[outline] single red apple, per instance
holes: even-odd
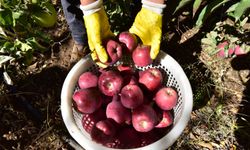
[[[119,72],[117,71],[110,70],[106,71],[103,71],[99,77],[98,82],[98,86],[101,92],[106,95],[109,96],[113,96],[118,93],[119,93],[122,87],[123,83],[123,79]]]
[[[154,128],[154,127],[157,123],[157,115],[153,108],[149,105],[144,104],[142,105],[141,105],[132,111],[132,124],[136,131],[141,132],[148,132]]]
[[[106,41],[106,49],[109,56],[111,60],[112,61],[108,63],[111,65],[115,63],[122,57],[122,46],[117,42],[114,40],[110,39]]]
[[[73,94],[73,99],[75,103],[78,110],[83,113],[92,113],[99,109],[102,103],[103,98],[102,100],[101,93],[95,88],[90,88],[86,89],[81,89],[77,91]]]
[[[122,103],[124,107],[131,109],[134,109],[142,104],[144,99],[142,90],[141,90],[139,86],[135,84],[129,84],[125,86],[122,89],[120,94],[121,98],[121,103]]]
[[[171,87],[164,87],[162,88],[158,91],[157,92],[155,96],[155,101],[158,106],[159,107],[163,110],[170,110],[175,106],[176,106],[178,98],[178,94],[176,90]]]
[[[133,50],[132,57],[133,61],[135,64],[136,65],[142,67],[146,66],[152,63],[153,61],[150,56],[150,52],[151,46],[145,45],[138,45],[134,51]]]
[[[138,41],[135,35],[127,31],[123,31],[125,32],[121,32],[118,36],[119,41],[124,44],[125,44],[125,48],[126,52],[130,53],[137,47],[138,43]]]
[[[162,74],[160,70],[156,68],[150,68],[144,71],[141,71],[141,73],[139,73],[139,83],[143,84],[149,91],[153,91],[157,89],[162,85],[163,79]]]
[[[91,88],[92,87],[97,87],[98,83],[97,85],[98,81],[98,76],[92,72],[88,71],[89,72],[85,72],[81,74],[78,80],[78,84],[81,89]]]

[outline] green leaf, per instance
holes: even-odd
[[[193,4],[193,16],[195,16],[196,12],[199,8],[202,2],[202,0],[195,0]]]
[[[30,38],[26,39],[26,42],[31,46],[32,46],[33,49],[38,50],[41,52],[44,52],[49,49],[43,46],[33,37]]]
[[[216,44],[213,39],[205,38],[204,38],[200,41],[204,44],[209,45],[216,45]]]
[[[235,22],[237,22],[244,13],[246,10],[250,8],[250,0],[241,0],[235,9],[234,13],[233,14],[234,19],[235,17]]]
[[[231,5],[227,10],[226,12],[229,13],[234,12],[239,3],[234,3],[236,4]]]
[[[8,41],[4,43],[0,50],[1,53],[6,53],[11,54],[15,49],[14,48],[14,44],[10,42],[8,42]]]
[[[179,10],[185,6],[193,0],[181,0],[173,13],[174,14]]]
[[[215,0],[213,1],[204,7],[199,15],[197,20],[196,22],[196,26],[200,27],[201,26],[202,26],[204,22],[208,17],[208,16],[212,14],[214,10],[215,10],[220,6],[225,3],[229,1],[230,0]]]
[[[0,25],[0,35],[4,36],[5,38],[7,36],[4,31],[4,30]]]
[[[12,59],[15,59],[13,57],[2,55],[0,55],[0,66],[6,62]]]
[[[32,47],[26,43],[22,42],[21,41],[17,39],[14,44],[14,46],[18,48],[22,51],[25,52],[29,52],[27,51],[32,50]]]
[[[6,8],[7,9],[0,9],[0,25],[7,26],[12,26],[13,24],[12,11],[11,10]]]
[[[247,17],[246,17],[241,21],[240,22],[240,26],[243,27],[247,22],[249,18]]]
[[[0,4],[4,7],[7,8],[14,7],[21,2],[19,1],[21,0],[0,0]]]
[[[208,33],[207,32],[206,36],[211,39],[216,39],[218,35],[219,34],[215,31],[212,31]]]
[[[22,15],[21,11],[17,12],[13,12],[12,14],[13,22],[13,26],[16,26],[17,22],[17,19],[18,21],[21,15]]]
[[[33,57],[33,52],[30,50],[28,51],[24,54],[23,55],[23,59],[22,57],[24,65],[30,65],[32,63]]]

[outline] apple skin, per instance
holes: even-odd
[[[173,122],[173,117],[170,112],[171,111],[162,111],[161,115],[162,113],[162,118],[160,122],[154,127],[156,128],[162,128],[170,126]]]
[[[142,71],[139,73],[139,83],[143,84],[149,91],[154,91],[158,89],[162,84],[163,82],[163,78],[162,74],[160,70],[156,68],[149,68],[149,69]]]
[[[138,45],[134,51],[132,53],[132,57],[133,61],[135,64],[136,65],[140,67],[144,67],[152,63],[153,61],[150,56],[150,52],[151,46],[147,45]]]
[[[134,109],[142,104],[144,99],[142,90],[141,90],[139,86],[135,84],[129,84],[125,86],[124,86],[121,91],[120,95],[121,99],[121,102],[123,106],[130,109]]]
[[[132,124],[136,131],[141,132],[148,132],[152,130],[157,123],[157,115],[154,109],[149,105],[143,104],[132,111]]]
[[[127,53],[131,53],[137,46],[138,45],[138,41],[135,35],[127,31],[123,31],[125,32],[121,32],[118,36],[119,41],[125,45],[125,46],[124,50],[125,49]]]
[[[238,56],[243,55],[247,53],[247,52],[243,50],[245,49],[243,49],[238,45],[236,45],[234,51],[235,49],[235,55]]]
[[[158,106],[159,107],[163,110],[170,110],[175,106],[176,106],[178,98],[178,94],[176,90],[171,87],[164,87],[162,88],[155,94],[155,98],[154,99],[156,103]]]
[[[97,87],[98,83],[98,76],[96,75],[92,72],[85,72],[81,74],[78,80],[78,84],[81,89],[84,89],[93,87]]]
[[[98,86],[100,90],[104,95],[109,96],[113,96],[118,93],[119,93],[122,87],[123,83],[123,79],[120,73],[117,71],[107,70],[109,71],[103,71],[99,77],[98,80]]]
[[[108,54],[111,61],[111,62],[108,63],[111,65],[117,62],[122,56],[122,46],[117,42],[114,40],[110,39],[106,41],[105,40],[106,46],[106,50]]]
[[[83,113],[92,113],[99,109],[102,104],[102,99],[101,94],[98,89],[94,88],[89,88],[87,89],[81,89],[75,92],[72,97],[75,103],[78,110],[79,111]]]
[[[101,120],[96,123],[96,127],[104,133],[104,134],[112,136],[115,135],[116,131],[117,131],[117,127],[115,126],[117,126],[114,120],[110,119],[104,119],[106,120]]]
[[[115,95],[112,101],[112,102],[109,103],[106,108],[106,114],[107,118],[113,119],[116,123],[121,124],[131,124],[131,113],[130,109],[125,108],[122,104],[119,98],[115,98],[119,96]]]

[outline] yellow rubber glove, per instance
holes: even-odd
[[[103,7],[101,7],[100,10],[97,11],[89,15],[84,16],[84,20],[87,33],[89,47],[91,51],[91,54],[92,58],[96,63],[98,65],[101,67],[107,67],[107,65],[105,64],[108,60],[108,56],[105,49],[102,44],[102,42],[103,40],[114,36],[115,35],[111,32],[109,23],[108,18],[105,11]]]
[[[162,15],[152,11],[146,8],[142,7],[142,8],[138,13],[132,26],[129,30],[129,32],[135,34],[141,39],[143,44],[145,45],[149,45],[151,46],[150,57],[153,59],[155,59],[159,53],[161,40],[162,32]]]

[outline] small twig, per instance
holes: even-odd
[[[47,134],[48,133],[55,127],[53,126],[50,127],[39,135],[34,141],[36,141]],[[33,143],[33,142],[32,141],[32,143]]]
[[[51,100],[48,99],[47,105],[47,109],[46,114],[47,118],[46,122],[49,127],[49,106],[50,102],[49,101]]]
[[[54,54],[54,46],[58,44],[61,45],[61,43],[62,43],[68,39],[70,38],[70,33],[68,33],[66,37],[61,40],[57,42],[54,42],[51,46],[51,53],[52,53],[51,55],[53,58]]]
[[[39,93],[31,92],[17,92],[19,93],[14,93],[4,94],[0,96],[1,97],[15,96],[22,95],[39,95]]]

